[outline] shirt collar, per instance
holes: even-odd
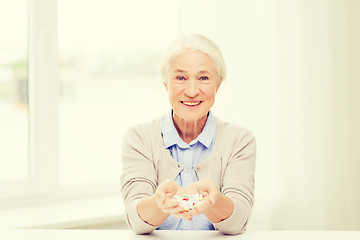
[[[206,147],[209,148],[211,144],[215,138],[216,132],[216,121],[211,112],[209,112],[207,119],[207,120],[203,129],[199,136],[194,140],[191,142],[190,143],[191,146],[192,142],[198,140]]]
[[[199,136],[188,144],[183,141],[178,134],[173,121],[172,114],[172,110],[162,117],[161,124],[161,129],[163,137],[164,144],[166,148],[168,148],[173,145],[177,144],[181,148],[187,148],[192,145],[199,141],[201,143],[206,147],[209,148],[211,144],[215,138],[216,130],[216,121],[211,112],[209,112],[205,125],[202,131]]]

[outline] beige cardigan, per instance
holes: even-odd
[[[226,234],[238,234],[244,231],[250,215],[254,200],[254,178],[256,151],[256,146],[254,134],[247,130],[216,119],[217,123],[217,130],[215,142],[211,153],[207,158],[194,166],[195,171],[198,175],[199,179],[206,178],[210,179],[217,186],[221,193],[233,200],[234,206],[234,211],[230,217],[218,223],[213,223],[215,228]],[[130,128],[125,136],[122,154],[122,163],[123,169],[121,177],[122,190],[122,194],[126,211],[125,215],[128,225],[135,233],[140,234],[149,233],[157,228],[148,224],[141,219],[137,212],[137,205],[139,200],[154,193],[158,185],[166,179],[175,179],[183,168],[183,166],[173,159],[164,145],[161,133],[160,124],[160,117],[152,122],[140,125]]]

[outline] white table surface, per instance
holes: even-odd
[[[135,235],[131,230],[52,230],[18,229],[12,230],[0,230],[0,240],[18,240],[22,239],[27,240],[61,240],[124,240],[128,239],[133,240],[145,240],[143,239],[152,240],[166,240],[173,239],[178,240],[191,239],[199,240],[230,239],[253,240],[316,240],[360,240],[360,231],[248,231],[240,235],[228,236],[230,235],[224,235],[217,231],[164,231],[159,230],[147,235]]]

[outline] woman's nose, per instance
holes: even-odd
[[[188,96],[190,97],[194,97],[199,94],[200,90],[199,88],[197,79],[192,79],[188,80],[188,81],[186,85],[186,91],[185,91]]]

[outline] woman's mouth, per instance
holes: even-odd
[[[192,107],[200,105],[202,102],[203,101],[181,101],[181,103],[187,106]]]

